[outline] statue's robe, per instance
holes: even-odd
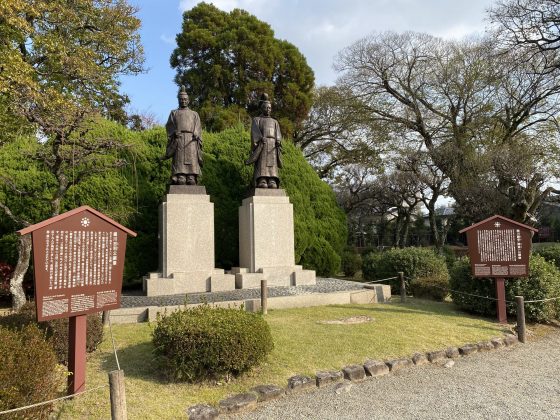
[[[256,186],[258,178],[265,177],[274,178],[279,186],[279,180],[278,169],[282,168],[281,153],[281,134],[278,122],[274,118],[263,116],[253,118],[252,122],[251,135],[252,149],[251,154],[246,164],[254,163],[254,173],[253,180]]]
[[[200,175],[202,163],[202,146],[201,125],[199,116],[196,112],[186,108],[181,108],[171,111],[166,126],[168,141],[165,158],[172,158],[172,178],[179,174],[190,175]]]

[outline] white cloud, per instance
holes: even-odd
[[[459,40],[475,33],[481,32],[485,29],[481,26],[474,26],[462,24],[458,24],[453,26],[436,31],[434,34],[445,39]]]
[[[175,46],[175,38],[174,36],[170,36],[165,34],[161,34],[160,36],[160,40],[167,44]]]

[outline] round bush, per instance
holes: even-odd
[[[553,263],[547,261],[541,256],[533,255],[530,259],[530,277],[506,279],[505,283],[507,304],[506,308],[508,315],[514,316],[516,313],[515,296],[524,296],[525,300],[537,300],[560,296],[560,272]],[[495,283],[494,279],[478,278],[472,278],[468,257],[464,257],[455,263],[451,272],[450,285],[452,289],[462,292],[483,296],[496,297]],[[482,315],[492,317],[496,316],[496,301],[451,292],[453,301],[464,310]],[[560,300],[552,300],[554,301],[530,303],[525,304],[525,313],[527,321],[540,322],[560,318]]]
[[[343,252],[342,259],[342,268],[344,275],[348,277],[352,277],[361,269],[362,265],[362,259],[360,254],[355,251],[351,249],[347,249]]]
[[[5,316],[0,318],[0,325],[13,330],[21,329],[25,326],[32,324],[36,324],[39,328],[45,332],[55,352],[58,362],[67,365],[68,361],[68,318],[63,318],[37,323],[36,308],[34,302],[28,302],[16,313]],[[86,348],[86,352],[93,352],[103,339],[103,324],[98,314],[87,315]]]
[[[364,280],[375,280],[393,277],[397,276],[397,272],[403,272],[406,277],[413,279],[428,278],[433,279],[433,284],[447,284],[449,275],[444,258],[436,254],[432,249],[428,248],[408,247],[410,248],[394,249],[378,253],[370,253],[363,259],[362,270]],[[391,285],[392,293],[400,293],[400,285],[397,279],[387,282]]]
[[[50,400],[56,398],[65,380],[64,369],[57,365],[56,356],[51,346],[44,338],[45,334],[34,325],[28,325],[19,330],[12,330],[0,327],[0,387],[0,411],[21,407],[36,403]],[[52,404],[47,404],[13,414],[11,418],[38,418],[45,419],[52,410]]]
[[[168,377],[177,381],[191,381],[239,374],[262,362],[274,346],[269,326],[260,315],[246,312],[242,309],[229,309],[202,305],[191,309],[184,309],[158,317],[152,336],[156,355],[160,356]]]
[[[414,297],[432,299],[438,301],[443,301],[448,296],[449,284],[448,278],[442,276],[436,277],[423,277],[415,278],[410,281],[410,291]]]

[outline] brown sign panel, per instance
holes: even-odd
[[[32,232],[33,238],[33,252],[35,275],[35,297],[37,308],[37,316],[39,321],[87,314],[119,308],[120,304],[123,271],[127,234],[135,234],[102,214],[88,207],[84,206],[20,231],[21,234]]]
[[[472,272],[473,277],[497,277],[501,278],[516,277],[523,277],[529,275],[529,259],[532,234],[537,230],[531,227],[500,216],[494,216],[460,231],[461,233],[466,232]]]

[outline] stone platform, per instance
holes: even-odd
[[[159,207],[159,268],[158,272],[148,274],[143,280],[143,291],[148,296],[169,295],[181,293],[211,292],[235,289],[235,276],[215,267],[214,238],[214,205],[207,194],[204,186],[171,185],[165,200]]]
[[[247,311],[260,311],[260,289],[238,289],[227,291],[200,293],[178,294],[162,296],[144,296],[137,293],[131,294],[123,292],[120,309],[111,311],[111,318],[113,323],[131,323],[151,321],[155,320],[156,314],[177,309],[185,304],[189,307],[204,303],[228,307],[239,307],[243,304]],[[351,304],[384,303],[390,300],[390,286],[378,284],[372,289],[373,285],[366,285],[362,283],[330,278],[317,278],[316,284],[285,287],[269,287],[268,309],[277,309],[328,305],[333,304]]]

